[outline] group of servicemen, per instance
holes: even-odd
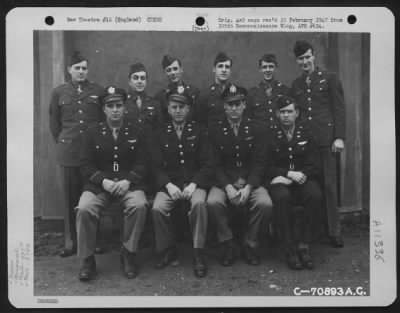
[[[121,268],[126,278],[134,278],[139,273],[136,254],[147,216],[149,195],[155,194],[151,211],[154,225],[157,256],[155,267],[159,269],[178,262],[174,224],[171,220],[171,211],[181,205],[188,207],[188,217],[193,243],[193,271],[198,278],[207,275],[204,248],[208,229],[212,229],[221,247],[220,265],[231,266],[237,258],[237,242],[234,237],[240,227],[240,254],[248,264],[258,265],[260,261],[258,248],[259,234],[273,220],[285,248],[287,265],[292,269],[315,268],[309,247],[313,234],[313,223],[318,212],[326,211],[327,234],[333,247],[343,247],[337,201],[337,154],[344,149],[345,109],[342,86],[336,75],[316,67],[314,49],[308,41],[297,41],[293,50],[296,60],[303,74],[295,80],[290,88],[275,79],[278,64],[275,54],[264,54],[259,61],[259,69],[264,79],[248,91],[230,81],[233,64],[232,59],[224,53],[219,53],[214,60],[213,69],[215,80],[209,87],[202,91],[182,80],[183,66],[178,58],[168,55],[163,58],[162,67],[169,81],[168,85],[152,97],[146,94],[148,72],[143,64],[137,62],[129,67],[128,91],[114,86],[102,87],[87,79],[89,62],[79,51],[74,52],[68,61],[69,81],[53,90],[50,102],[50,128],[56,144],[57,161],[61,165],[66,206],[65,222],[71,235],[71,243],[62,251],[61,256],[69,256],[76,253],[82,260],[79,277],[82,282],[92,279],[96,272],[97,233],[101,211],[114,201],[119,201],[123,209],[124,222],[122,231]],[[302,204],[300,234],[295,229],[293,208],[295,204]]]

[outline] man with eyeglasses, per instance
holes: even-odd
[[[242,249],[242,256],[249,265],[259,265],[260,259],[257,249],[259,232],[262,225],[266,223],[272,210],[272,203],[267,190],[261,184],[264,173],[266,160],[265,140],[263,128],[257,123],[242,116],[246,106],[246,90],[241,87],[237,87],[231,84],[221,95],[225,111],[225,118],[209,130],[214,149],[216,172],[216,184],[210,190],[207,201],[210,222],[216,231],[218,240],[222,247],[220,262],[221,266],[231,266],[236,260],[236,246],[234,242],[235,233],[239,235],[237,239]]]
[[[143,179],[146,174],[146,161],[147,155],[144,144],[142,131],[137,127],[124,120],[126,95],[125,90],[111,86],[105,88],[100,98],[106,118],[105,122],[101,122],[87,130],[81,150],[81,172],[84,182],[83,192],[76,208],[77,214],[78,256],[82,261],[79,277],[80,281],[87,281],[92,279],[96,273],[96,263],[94,255],[96,243],[96,233],[101,211],[113,201],[119,201],[123,207],[124,221],[122,239],[123,245],[120,258],[122,271],[126,278],[131,279],[137,276],[138,271],[136,256],[138,245],[145,223],[147,211],[147,200],[144,192],[146,188]]]
[[[55,88],[52,92],[49,108],[50,118],[50,130],[56,144],[56,159],[61,168],[64,204],[65,246],[59,256],[66,257],[76,254],[77,245],[76,224],[75,226],[76,217],[74,209],[78,203],[80,195],[82,191],[82,180],[79,170],[80,160],[79,156],[83,138],[89,125],[97,122],[102,119],[103,114],[99,100],[99,95],[103,88],[99,85],[87,79],[89,71],[89,62],[87,58],[78,51],[73,52],[68,60],[67,69],[70,77],[69,81]]]
[[[192,235],[193,245],[193,269],[196,277],[204,277],[207,273],[207,266],[205,262],[203,252],[205,244],[208,220],[206,204],[207,190],[211,187],[214,170],[212,150],[205,127],[191,121],[187,119],[192,102],[192,97],[182,85],[168,93],[168,111],[171,116],[171,122],[166,124],[164,128],[158,130],[152,141],[153,145],[151,156],[153,160],[152,165],[158,189],[153,205],[152,212],[155,230],[156,246],[158,256],[155,267],[160,270],[170,264],[177,265],[178,259],[178,254],[171,221],[171,213],[178,205],[189,204],[189,211],[187,215]]]
[[[138,123],[139,127],[147,132],[151,132],[163,125],[163,120],[160,103],[155,99],[147,95],[145,91],[148,81],[148,73],[145,67],[142,63],[135,63],[130,66],[128,85],[128,92],[126,106],[125,118],[132,123]]]
[[[197,99],[200,90],[196,87],[183,81],[183,74],[184,70],[180,60],[176,56],[170,55],[165,55],[162,60],[162,67],[165,74],[168,80],[168,85],[164,88],[157,92],[154,98],[159,101],[161,105],[161,109],[164,122],[168,122],[171,121],[171,117],[168,111],[168,95],[172,90],[176,90],[180,85],[185,89],[185,93],[191,98],[191,102],[195,103]],[[191,121],[193,118],[193,110],[190,110],[188,118]]]
[[[284,95],[288,95],[290,88],[275,79],[276,71],[278,67],[277,59],[275,55],[270,53],[265,53],[259,61],[259,70],[263,77],[262,81],[256,86],[249,90],[247,101],[247,116],[262,123],[267,130],[270,130],[277,127],[276,124],[276,102],[278,98]]]

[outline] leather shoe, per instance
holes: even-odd
[[[69,257],[76,254],[77,253],[77,249],[76,246],[73,246],[71,249],[67,248],[62,249],[59,255],[61,256],[59,257]]]
[[[344,246],[344,242],[342,238],[339,236],[334,236],[336,237],[331,237],[331,246],[335,248],[342,248]]]
[[[314,264],[312,259],[309,253],[308,249],[304,248],[298,250],[298,256],[301,263],[303,267],[308,269],[312,269],[314,268]]]
[[[96,247],[95,250],[95,254],[103,254],[104,252],[104,248],[100,247]]]
[[[254,248],[251,247],[247,245],[244,245],[243,248],[242,252],[244,260],[249,264],[254,266],[259,265],[260,261],[259,262],[259,258]]]
[[[302,265],[296,253],[293,249],[291,249],[286,253],[286,257],[287,263],[289,268],[296,270],[300,270],[302,267]]]
[[[203,253],[203,249],[199,249],[198,248],[194,249],[194,272],[195,276],[201,278],[206,276],[207,272],[207,266],[204,260]]]
[[[137,273],[136,254],[134,253],[129,252],[126,248],[123,248],[121,252],[121,259],[120,257],[121,268],[126,278],[131,279],[135,278],[137,275]]]
[[[232,266],[235,261],[235,247],[232,240],[230,240],[225,243],[224,244],[223,252],[220,260],[220,264],[223,266]]]
[[[155,266],[156,269],[161,269],[169,265],[170,264],[174,266],[179,265],[178,257],[178,253],[176,247],[170,247],[160,252],[162,253],[159,253],[158,259]]]
[[[92,279],[95,276],[96,272],[96,263],[95,258],[93,255],[83,259],[83,260],[81,268],[79,272],[79,280],[82,281],[88,281]]]

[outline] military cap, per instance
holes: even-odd
[[[270,63],[274,63],[277,66],[278,65],[277,60],[275,54],[267,53],[263,55],[259,61],[260,66],[262,62],[262,61]]]
[[[162,68],[164,69],[173,63],[173,62],[178,61],[179,65],[181,65],[181,63],[179,59],[177,57],[169,55],[165,55],[162,60]]]
[[[80,51],[74,51],[71,55],[68,61],[68,66],[71,66],[75,64],[79,63],[83,61],[88,61],[88,59],[82,55]]]
[[[278,98],[276,102],[276,109],[279,110],[286,107],[287,106],[291,104],[294,104],[295,109],[298,109],[298,105],[297,103],[292,97],[283,95],[279,97]]]
[[[308,41],[302,40],[301,41],[297,41],[294,46],[293,51],[296,57],[300,56],[307,52],[310,48],[313,53],[314,49],[313,47]]]
[[[145,67],[142,63],[137,62],[137,63],[131,65],[130,67],[129,74],[129,78],[130,78],[132,74],[138,72],[142,72],[142,71],[147,73],[147,71]]]
[[[100,102],[104,105],[110,102],[122,100],[124,103],[127,97],[126,91],[124,89],[113,86],[108,86],[103,90],[99,96]]]
[[[219,52],[216,57],[214,61],[214,66],[219,63],[227,61],[230,61],[232,66],[233,62],[232,59],[228,57],[226,53],[222,52]]]
[[[174,101],[186,104],[191,105],[192,100],[185,87],[181,85],[175,88],[170,90],[167,94],[168,101],[169,100]]]
[[[229,103],[245,99],[247,94],[247,90],[244,88],[239,86],[231,85],[230,87],[225,89],[221,95],[221,97],[225,103],[229,104]]]

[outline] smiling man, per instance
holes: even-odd
[[[322,199],[320,188],[317,181],[320,168],[320,162],[319,153],[313,135],[300,123],[296,123],[299,115],[299,108],[292,98],[284,96],[277,100],[276,113],[280,126],[272,131],[271,141],[268,145],[269,157],[266,173],[265,187],[269,190],[274,206],[274,213],[286,251],[287,265],[294,270],[303,268],[314,269],[314,264],[309,249],[312,232],[312,225],[316,211],[321,209]],[[296,239],[293,221],[295,217],[293,210],[293,203],[301,204],[303,208],[301,215],[300,238]]]
[[[63,193],[65,208],[63,208],[65,229],[65,248],[61,251],[60,256],[67,257],[75,254],[77,249],[76,228],[75,222],[76,218],[74,209],[78,203],[80,195],[82,191],[82,181],[79,170],[79,155],[83,137],[90,125],[99,121],[103,115],[98,97],[103,88],[100,85],[88,80],[89,66],[88,59],[78,51],[74,51],[69,59],[67,69],[70,77],[69,81],[55,88],[52,93],[49,107],[50,119],[50,130],[56,144],[56,154],[57,162],[61,168]]]
[[[239,238],[244,260],[251,265],[259,265],[259,257],[257,251],[259,230],[261,226],[270,215],[272,208],[272,203],[267,190],[260,185],[264,174],[266,154],[263,131],[260,125],[242,116],[246,106],[246,89],[232,85],[221,94],[225,112],[225,118],[216,125],[210,128],[210,137],[213,143],[216,167],[216,184],[210,191],[207,201],[210,219],[216,231],[218,240],[222,246],[222,252],[220,262],[222,266],[231,266],[235,261],[236,257],[234,240],[234,233],[243,230],[243,239]],[[237,229],[233,229],[228,222],[234,215],[238,221]]]
[[[128,92],[126,104],[125,118],[132,123],[137,123],[139,127],[147,132],[151,132],[163,125],[163,120],[160,103],[155,99],[147,95],[145,90],[149,79],[147,70],[142,63],[135,63],[130,66],[128,84]]]
[[[308,41],[297,41],[293,50],[297,63],[303,74],[292,83],[291,93],[300,107],[301,117],[305,124],[313,130],[315,134],[321,157],[322,165],[322,187],[324,198],[324,202],[326,210],[328,234],[331,240],[331,245],[336,248],[343,247],[344,243],[341,234],[340,215],[339,217],[338,205],[337,160],[338,155],[344,150],[345,128],[346,124],[345,119],[345,105],[342,85],[335,73],[324,71],[316,67],[315,62],[315,54],[313,46]]]
[[[166,124],[164,128],[157,131],[152,141],[153,146],[151,155],[153,159],[153,169],[158,189],[153,205],[152,212],[154,222],[158,257],[156,264],[156,269],[161,269],[172,263],[177,264],[178,254],[173,234],[171,219],[171,211],[182,202],[188,202],[190,206],[188,216],[194,246],[193,256],[194,274],[198,277],[204,277],[207,273],[207,266],[205,262],[203,253],[205,242],[208,221],[206,203],[207,191],[211,186],[214,168],[213,163],[213,156],[206,129],[202,126],[188,120],[188,116],[190,109],[191,98],[184,86],[180,86],[168,93],[168,111],[171,117],[171,122]]]
[[[196,102],[199,92],[198,88],[183,81],[183,74],[184,72],[181,60],[174,56],[170,55],[165,55],[162,60],[162,66],[164,73],[168,80],[168,85],[164,88],[159,91],[154,97],[158,101],[160,102],[163,119],[165,121],[170,121],[171,117],[168,111],[168,95],[172,90],[176,90],[180,85],[185,89],[185,93],[190,97],[191,105]],[[193,120],[193,110],[190,110],[188,120]]]
[[[247,116],[255,120],[262,122],[263,126],[269,129],[276,128],[276,116],[275,112],[276,108],[276,102],[278,98],[284,95],[288,95],[290,88],[275,79],[276,73],[278,67],[278,63],[275,55],[268,53],[263,55],[259,61],[259,71],[263,77],[262,81],[256,86],[249,90],[247,101]]]
[[[145,186],[143,179],[146,173],[146,161],[147,155],[144,144],[142,131],[124,120],[126,93],[123,89],[111,86],[105,89],[101,96],[101,100],[106,118],[106,122],[101,122],[89,129],[84,139],[81,152],[81,172],[84,182],[83,192],[76,208],[77,214],[78,256],[82,261],[79,277],[80,281],[87,281],[92,279],[96,272],[96,264],[94,253],[96,242],[96,233],[101,211],[113,201],[119,201],[123,207],[124,221],[122,239],[123,246],[121,253],[121,268],[125,276],[129,279],[136,277],[138,271],[136,256],[139,241],[145,224],[147,208],[147,200],[144,192]]]

